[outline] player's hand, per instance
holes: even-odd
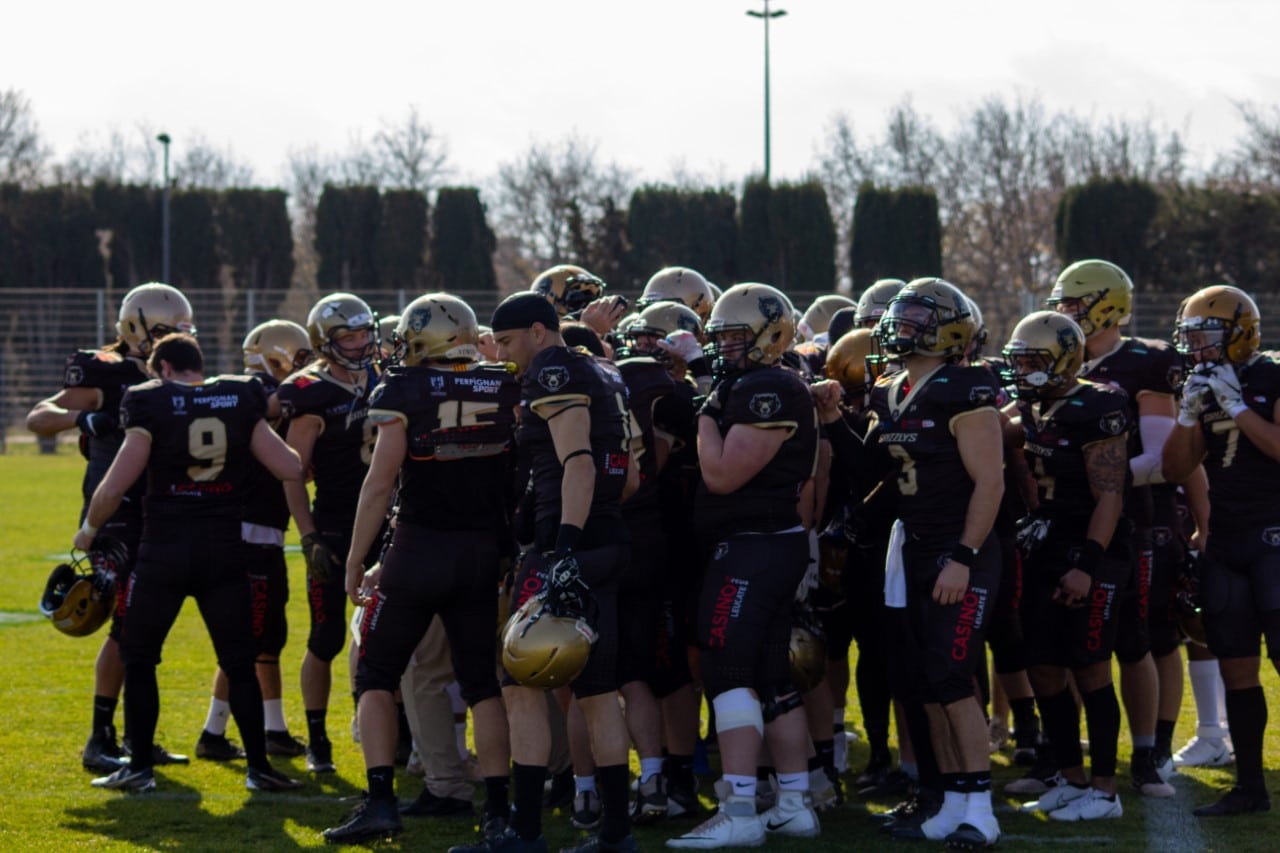
[[[1026,556],[1035,552],[1048,536],[1052,521],[1032,513],[1017,520],[1015,538],[1017,546]]]
[[[695,335],[687,330],[676,330],[664,338],[656,341],[656,346],[666,352],[678,357],[688,364],[697,359],[704,357],[704,352]]]
[[[611,331],[626,313],[628,305],[624,297],[616,295],[599,298],[588,304],[581,312],[581,321],[602,337]]]
[[[73,538],[72,549],[88,553],[91,548],[95,538],[95,534],[90,534],[82,528],[78,530]]]
[[[829,379],[820,381],[810,386],[810,390],[816,406],[820,422],[825,424],[832,423],[839,419],[841,415],[839,405],[843,395],[843,389],[839,382]]]
[[[313,532],[303,536],[301,542],[302,550],[307,567],[307,576],[308,582],[324,583],[337,576],[343,565],[342,561],[324,541],[318,532]]]
[[[1193,427],[1198,426],[1200,416],[1210,399],[1212,392],[1207,375],[1203,373],[1193,372],[1187,379],[1182,388],[1182,397],[1176,422],[1185,427]]]
[[[76,417],[76,424],[83,434],[97,438],[101,438],[117,431],[118,424],[115,418],[104,412],[83,410]]]
[[[932,593],[933,600],[937,603],[945,606],[959,603],[968,589],[970,572],[969,568],[948,558],[935,583]]]
[[[1233,418],[1245,408],[1240,382],[1232,365],[1228,363],[1221,363],[1214,366],[1206,375],[1206,380],[1220,408],[1230,414]]]
[[[1092,579],[1088,573],[1073,567],[1061,576],[1058,589],[1054,593],[1053,599],[1069,607],[1077,607],[1082,605],[1088,597],[1092,584]]]
[[[363,563],[358,560],[347,564],[345,574],[345,590],[350,600],[357,606],[367,605],[369,599],[364,582],[365,574]]]

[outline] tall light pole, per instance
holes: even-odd
[[[161,279],[165,284],[170,283],[170,181],[169,170],[171,137],[166,133],[161,133],[155,138],[164,146],[162,205],[162,264]]]
[[[770,11],[769,6],[769,0],[764,0],[764,12],[749,10],[745,13],[752,17],[763,19],[764,25],[764,181],[769,183],[771,166],[770,147],[770,74],[769,35],[769,25],[770,19],[780,17],[786,14],[786,10],[778,9]]]

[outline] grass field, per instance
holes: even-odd
[[[0,850],[223,850],[237,848],[284,850],[324,847],[319,831],[340,821],[365,782],[359,749],[346,734],[351,706],[344,690],[336,690],[330,722],[339,774],[309,780],[296,795],[249,794],[243,787],[243,764],[225,765],[194,761],[191,766],[158,769],[159,791],[135,797],[91,788],[78,756],[88,732],[93,665],[103,634],[79,640],[58,634],[39,616],[36,603],[57,555],[65,553],[76,526],[82,461],[68,445],[55,456],[37,456],[30,445],[11,445],[12,453],[0,457],[0,561],[10,577],[0,594]],[[1035,849],[1066,844],[1161,850],[1276,850],[1280,827],[1268,814],[1225,822],[1200,822],[1189,814],[1191,806],[1213,799],[1232,779],[1228,771],[1204,769],[1175,776],[1176,799],[1149,802],[1123,788],[1124,819],[1067,826],[1012,812],[1012,802],[998,797],[1004,850]],[[213,666],[212,651],[194,606],[185,607],[170,636],[159,673],[162,705],[157,739],[173,750],[190,753],[204,721]],[[865,814],[889,804],[855,802],[822,815],[822,837],[804,842],[768,841],[769,850],[880,850],[891,843],[875,831]],[[295,679],[308,624],[301,596],[302,566],[296,554],[290,559],[296,595],[289,605],[290,639],[284,655],[286,714],[296,733],[306,730]],[[474,820],[406,820],[405,832],[388,849],[439,850],[474,837]],[[548,844],[553,850],[577,837],[564,813],[545,817]],[[657,849],[685,823],[637,831],[642,849]],[[1188,694],[1175,745],[1186,740],[1196,722]],[[995,757],[997,787],[1017,775],[1004,755]],[[1271,731],[1267,740],[1268,763],[1280,768],[1280,733]],[[402,774],[396,784],[402,797],[416,796],[422,782]],[[1263,679],[1273,709],[1280,709],[1276,673],[1267,672]],[[347,684],[345,654],[335,664],[334,685]],[[280,765],[297,777],[307,778],[301,758]],[[850,765],[866,763],[865,749],[856,746]],[[1273,772],[1270,787],[1280,792]]]

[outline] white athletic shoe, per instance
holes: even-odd
[[[819,820],[815,811],[810,805],[806,792],[794,791],[779,791],[777,804],[760,816],[760,821],[767,833],[797,837],[816,837],[820,831]]]
[[[1049,788],[1035,801],[1023,803],[1021,809],[1025,811],[1053,812],[1082,797],[1091,789],[1087,787],[1078,787],[1069,782],[1060,774],[1056,774],[1051,781]]]
[[[834,807],[838,804],[838,796],[835,786],[822,768],[817,768],[809,772],[810,798],[814,810],[821,811]]]
[[[1123,808],[1118,794],[1110,796],[1095,788],[1089,787],[1082,796],[1076,798],[1067,804],[1049,813],[1050,819],[1061,821],[1086,821],[1119,818],[1123,816]]]
[[[732,796],[721,802],[718,810],[712,817],[684,835],[666,841],[666,847],[681,849],[715,849],[723,847],[756,847],[762,845],[765,839],[765,826],[761,819],[756,815],[753,798]]]
[[[1217,767],[1229,765],[1234,762],[1234,757],[1224,739],[1194,736],[1190,741],[1173,755],[1173,764],[1177,767]]]

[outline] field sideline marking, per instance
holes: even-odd
[[[1204,850],[1208,848],[1208,843],[1197,818],[1192,814],[1193,804],[1188,790],[1175,786],[1175,797],[1159,799],[1147,798],[1145,805],[1146,834],[1148,849],[1179,853]],[[1173,774],[1171,781],[1177,780],[1179,775]]]

